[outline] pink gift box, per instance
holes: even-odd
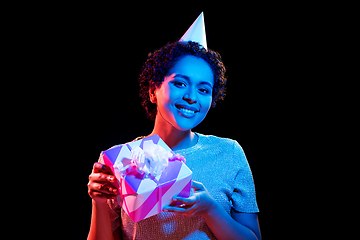
[[[172,197],[176,196],[185,197],[189,197],[191,188],[191,177],[192,173],[190,169],[185,165],[183,161],[177,160],[169,160],[168,165],[161,174],[155,177],[149,177],[136,171],[133,171],[126,174],[122,174],[113,168],[117,161],[121,161],[125,166],[131,162],[131,151],[134,146],[139,146],[142,150],[145,141],[151,141],[155,144],[159,145],[168,151],[172,151],[158,135],[154,135],[143,139],[118,146],[102,152],[102,157],[106,165],[110,167],[118,181],[114,184],[118,189],[121,197],[117,198],[118,203],[134,222],[136,222],[162,212],[163,207],[170,204]]]

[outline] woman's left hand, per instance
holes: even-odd
[[[215,203],[215,201],[210,195],[203,184],[199,182],[192,181],[191,186],[194,190],[194,194],[191,194],[189,198],[177,197],[177,196],[173,198],[172,203],[168,206],[164,207],[163,211],[167,212],[171,212],[180,213],[188,216],[201,215],[207,214],[212,207]],[[170,206],[175,202],[180,203],[175,206]]]

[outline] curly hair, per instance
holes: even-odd
[[[225,74],[226,70],[219,53],[208,49],[202,48],[201,45],[195,42],[190,41],[188,42],[180,42],[168,43],[163,47],[153,52],[148,54],[148,59],[144,64],[139,78],[140,88],[140,96],[142,100],[142,105],[146,111],[149,119],[154,120],[157,112],[157,105],[151,102],[149,96],[149,89],[155,90],[154,89],[160,86],[168,72],[175,64],[179,60],[183,57],[189,55],[195,56],[201,58],[207,62],[211,68],[214,75],[214,83],[212,97],[212,107],[214,107],[218,101],[224,99],[226,90],[225,85],[227,80]]]

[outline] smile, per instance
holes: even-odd
[[[196,109],[196,108],[188,106],[183,105],[175,104],[175,106],[181,115],[188,118],[192,117],[198,112],[200,111]]]

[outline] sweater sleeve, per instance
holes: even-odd
[[[238,167],[239,169],[235,177],[234,182],[234,189],[231,198],[232,207],[237,211],[247,213],[255,213],[259,211],[256,200],[255,192],[255,188],[252,174],[247,160],[244,152],[242,148],[237,141],[234,141],[233,151],[234,157],[234,161],[238,163]]]

